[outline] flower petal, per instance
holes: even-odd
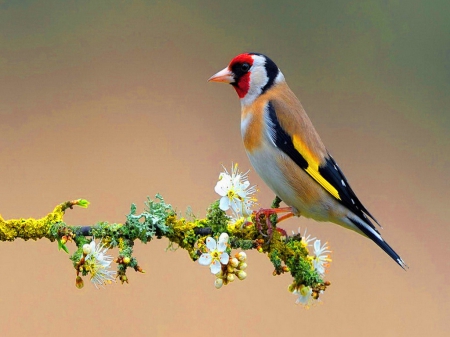
[[[225,265],[228,264],[229,260],[229,254],[225,252],[221,254],[220,258],[220,262]]]
[[[217,249],[217,251],[221,252],[221,253],[225,251],[227,247],[227,244],[224,242],[218,242]]]
[[[325,273],[325,269],[323,265],[319,264],[317,264],[316,266],[315,264],[315,268],[316,272],[320,275],[323,275]]]
[[[225,196],[226,194],[226,190],[227,190],[225,185],[223,181],[218,181],[215,187],[215,192],[221,196]]]
[[[216,250],[217,246],[216,242],[212,237],[208,237],[206,240],[206,245],[209,251],[211,251]]]
[[[251,208],[253,204],[254,203],[250,201],[246,201],[243,206],[242,215],[245,217],[249,216],[253,213]]]
[[[320,254],[321,248],[321,242],[320,240],[316,240],[314,243],[314,250],[316,255],[319,254]]]
[[[235,213],[240,214],[240,211],[242,207],[242,203],[238,200],[237,199],[233,199],[232,201],[231,199],[230,205],[232,209]]]
[[[216,274],[220,272],[221,268],[221,265],[219,261],[215,260],[210,266],[210,269],[212,274]]]
[[[208,253],[203,253],[198,260],[199,264],[204,265],[210,265],[212,261],[212,258],[210,254]]]
[[[227,244],[229,239],[229,235],[228,234],[224,232],[225,233],[221,233],[221,235],[219,237],[219,244],[223,242],[223,243]]]
[[[225,196],[224,196],[220,199],[219,208],[224,211],[225,211],[229,209],[230,208],[230,204],[229,199]]]
[[[247,194],[246,190],[245,192],[244,190],[245,190],[250,186],[250,182],[248,180],[246,181],[242,181],[244,182],[240,183],[240,189],[242,189],[243,190],[245,194]]]

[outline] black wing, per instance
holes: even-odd
[[[324,163],[318,165],[307,161],[307,156],[302,154],[300,149],[296,147],[291,137],[282,127],[279,122],[273,105],[269,101],[268,108],[268,117],[271,124],[270,132],[270,136],[275,146],[281,150],[293,160],[297,165],[311,176],[315,180],[337,200],[365,222],[371,227],[375,229],[372,223],[367,216],[371,217],[378,225],[378,222],[361,203],[353,191],[344,175],[334,160],[329,154]]]
[[[367,217],[367,215],[372,219],[379,225],[378,221],[373,217],[356,196],[343,173],[333,158],[329,153],[324,164],[319,166],[319,173],[334,187],[338,190],[339,195],[341,199],[341,203],[354,213],[356,215],[369,224],[373,225]]]

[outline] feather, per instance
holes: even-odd
[[[362,204],[353,191],[344,175],[332,157],[328,155],[321,164],[311,152],[296,134],[292,138],[283,128],[278,120],[276,111],[270,101],[267,106],[269,123],[268,123],[270,131],[268,132],[274,145],[286,154],[302,169],[331,195],[348,209],[364,221],[369,226],[374,229],[372,222],[367,218],[366,214],[370,216],[374,221],[378,223]]]

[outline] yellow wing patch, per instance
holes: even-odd
[[[319,172],[319,160],[306,146],[297,135],[292,136],[292,140],[294,147],[302,156],[307,162],[308,166],[305,171],[317,182],[334,197],[339,200],[341,200],[338,192],[336,188],[331,185]]]

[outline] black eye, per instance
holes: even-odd
[[[241,66],[241,70],[245,72],[247,72],[250,68],[250,64],[246,63],[243,63]]]

